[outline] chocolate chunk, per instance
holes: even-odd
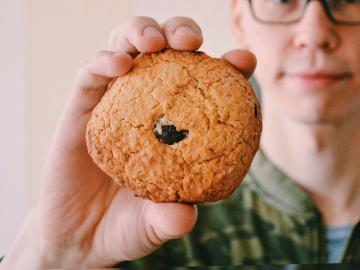
[[[254,103],[254,113],[256,119],[258,115],[257,107]]]
[[[173,125],[168,124],[164,124],[162,120],[160,119],[157,123],[154,128],[154,133],[157,139],[161,142],[165,144],[171,145],[181,141],[185,139],[189,133],[189,131],[187,130],[183,130],[177,131],[175,126]]]

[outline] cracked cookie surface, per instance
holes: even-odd
[[[86,139],[88,151],[94,162],[120,186],[131,190],[137,195],[158,202],[208,202],[220,200],[230,195],[242,181],[258,148],[262,126],[260,107],[255,95],[247,81],[240,72],[225,60],[212,58],[203,53],[183,52],[167,49],[160,53],[140,54],[134,61],[134,68],[127,74],[114,80],[100,102],[93,111],[87,127]]]

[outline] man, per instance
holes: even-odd
[[[132,66],[132,56],[139,52],[155,52],[167,46],[181,50],[194,50],[200,47],[202,40],[201,31],[193,20],[186,18],[172,18],[161,27],[153,19],[140,17],[115,30],[111,38],[111,51],[100,52],[79,71],[72,95],[58,126],[45,169],[43,187],[39,204],[29,215],[16,241],[1,265],[13,269],[34,269],[67,266],[110,266],[122,261],[137,259],[151,253],[168,240],[185,236],[167,243],[151,255],[131,263],[138,266],[155,265],[220,265],[250,263],[323,263],[331,261],[360,262],[360,228],[359,224],[360,202],[360,161],[360,25],[360,1],[300,1],[254,0],[250,1],[232,0],[233,32],[241,47],[253,51],[260,62],[255,74],[262,90],[263,130],[261,148],[245,181],[229,199],[213,204],[199,205],[198,213],[193,206],[180,204],[156,204],[133,196],[130,192],[120,189],[92,163],[87,153],[84,139],[86,125],[91,111],[101,98],[111,78],[125,74]],[[223,56],[249,77],[255,66],[255,58],[246,51],[234,50]]]

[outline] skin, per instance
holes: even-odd
[[[161,26],[153,19],[145,17],[136,17],[115,29],[110,36],[110,49],[98,53],[78,71],[72,92],[57,127],[45,166],[42,189],[39,204],[29,214],[15,242],[0,266],[1,269],[38,269],[77,266],[75,267],[107,267],[124,260],[135,259],[151,253],[167,240],[180,237],[189,232],[196,221],[196,208],[191,205],[173,203],[165,204],[157,204],[134,196],[131,192],[121,189],[92,162],[87,152],[85,141],[85,130],[92,110],[100,100],[112,78],[126,74],[131,69],[133,62],[132,57],[141,52],[157,52],[167,46],[181,50],[197,50],[203,41],[200,27],[190,18],[178,17],[170,19]],[[235,50],[224,54],[224,58],[249,77],[256,66],[255,56],[249,52],[241,50]]]
[[[353,224],[359,220],[360,206],[360,164],[359,160],[360,148],[360,26],[342,26],[333,24],[327,17],[319,1],[310,2],[300,22],[290,25],[265,25],[254,20],[250,13],[248,2],[232,0],[232,25],[234,35],[241,46],[254,52],[260,63],[255,73],[262,90],[263,132],[261,142],[261,148],[269,159],[304,190],[314,202],[322,214],[324,224],[328,226],[339,226]]]

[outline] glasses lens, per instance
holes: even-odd
[[[251,2],[252,6],[252,10],[255,17],[259,20],[264,22],[275,23],[286,23],[295,21],[301,18],[304,8],[306,4],[306,0],[252,0]]]
[[[329,0],[328,3],[331,12],[333,17],[338,21],[348,23],[360,23],[360,0]]]

